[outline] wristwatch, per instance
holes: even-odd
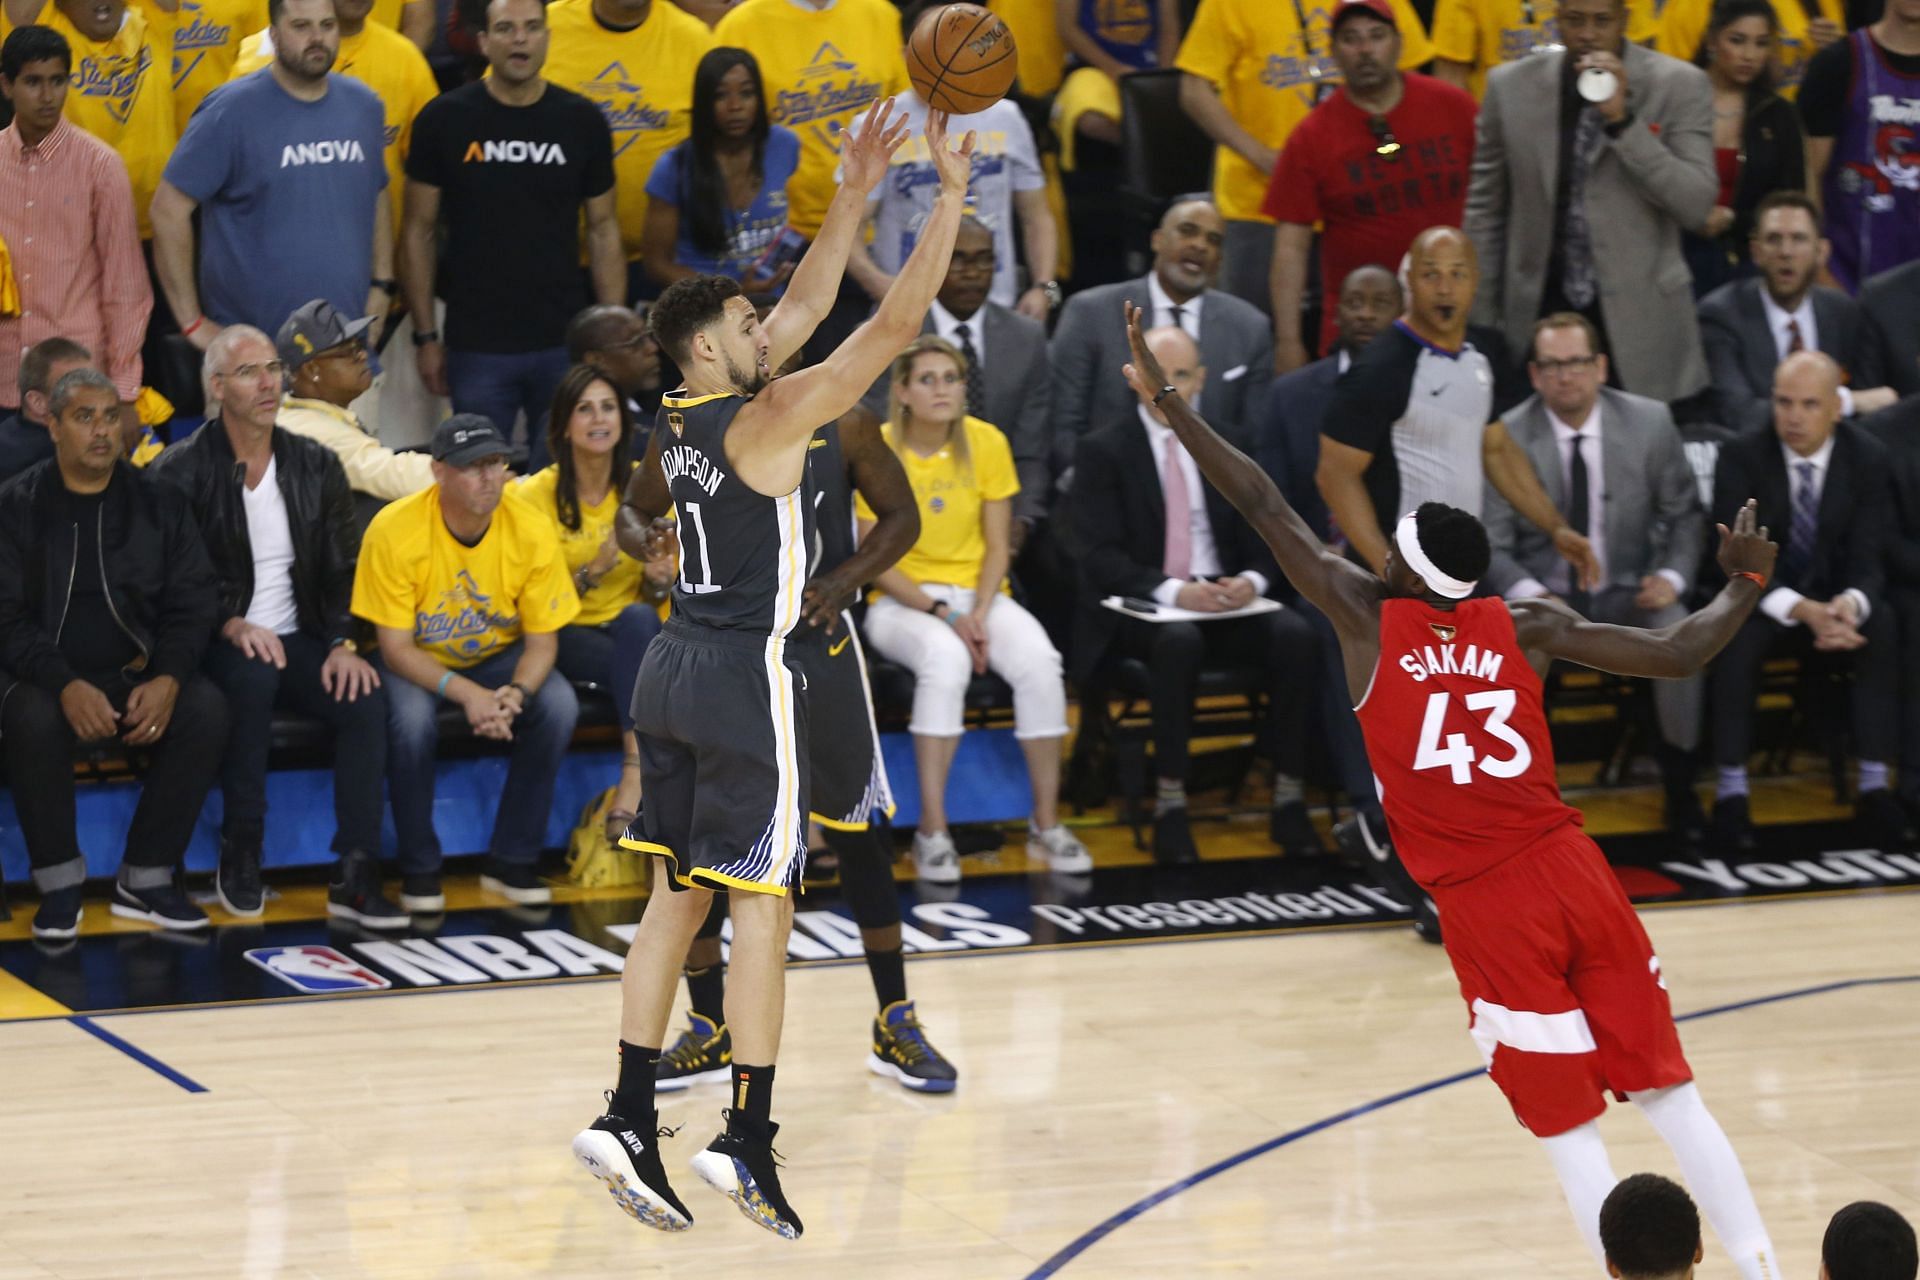
[[[371,287],[382,291],[391,296],[398,293],[398,281],[394,278],[373,278],[370,282]]]
[[[437,329],[417,330],[412,336],[413,346],[420,347],[440,341],[441,335]]]
[[[941,610],[949,608],[947,601],[937,599],[931,602],[925,611],[938,616]]]
[[[1036,285],[1045,295],[1050,309],[1057,310],[1062,304],[1064,295],[1061,285],[1055,280],[1047,280]]]
[[[352,637],[342,637],[334,641],[332,647],[342,649],[353,655],[359,655],[360,647]]]
[[[1152,403],[1156,406],[1160,405],[1167,395],[1175,393],[1178,389],[1174,386],[1169,384],[1162,387],[1155,395]]]

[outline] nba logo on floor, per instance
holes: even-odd
[[[247,960],[271,973],[302,993],[321,994],[349,991],[388,989],[391,985],[390,981],[331,947],[314,945],[254,948],[244,953]]]

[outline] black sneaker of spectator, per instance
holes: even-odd
[[[480,879],[481,889],[500,895],[517,904],[524,905],[546,905],[552,902],[551,890],[532,865],[508,864],[491,861]]]
[[[1153,818],[1153,854],[1156,863],[1163,866],[1185,866],[1197,864],[1199,859],[1185,808],[1181,806],[1169,809]]]
[[[401,904],[405,911],[415,914],[436,913],[445,911],[446,902],[440,876],[436,874],[403,875]]]
[[[1670,787],[1665,794],[1663,808],[1664,824],[1668,832],[1688,845],[1699,845],[1705,841],[1707,833],[1707,817],[1692,786]]]
[[[204,911],[187,897],[177,878],[150,888],[131,889],[122,881],[116,881],[111,906],[112,914],[122,918],[152,923],[164,929],[184,931],[206,929],[210,923]]]
[[[1309,816],[1306,805],[1301,801],[1294,801],[1270,810],[1270,838],[1288,857],[1316,857],[1325,855],[1327,850]]]
[[[74,885],[69,887],[52,891],[44,895],[33,921],[32,930],[34,938],[46,940],[62,940],[76,938],[83,913],[83,885]]]
[[[374,930],[400,930],[408,926],[409,915],[383,895],[377,861],[365,852],[351,851],[341,857],[328,891],[328,913],[332,916],[350,920]]]
[[[1725,854],[1746,855],[1753,853],[1756,847],[1747,796],[1741,795],[1717,799],[1713,809],[1710,840],[1715,851]]]
[[[1878,788],[1858,794],[1855,806],[1855,817],[1860,839],[1869,846],[1884,851],[1902,851],[1908,847],[1906,816],[1902,807],[1890,789]]]
[[[261,843],[244,836],[231,840],[223,836],[215,883],[218,900],[229,914],[244,919],[260,918],[264,911],[264,889],[261,874]]]

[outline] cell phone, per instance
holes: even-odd
[[[1121,604],[1126,608],[1142,612],[1157,612],[1161,606],[1155,601],[1144,599],[1128,597],[1122,597]]]
[[[786,266],[797,263],[809,244],[809,240],[790,226],[783,228],[753,265],[753,272],[762,276],[771,276]]]

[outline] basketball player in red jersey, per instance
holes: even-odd
[[[1749,501],[1722,535],[1718,557],[1729,583],[1705,609],[1666,629],[1645,630],[1592,623],[1554,600],[1468,599],[1490,559],[1487,534],[1472,514],[1427,502],[1397,525],[1382,580],[1324,547],[1258,466],[1215,433],[1168,384],[1142,336],[1138,309],[1126,306],[1132,357],[1125,375],[1141,399],[1158,405],[1208,480],[1252,522],[1297,590],[1325,612],[1339,636],[1349,683],[1393,840],[1409,875],[1435,899],[1447,949],[1470,1012],[1470,1033],[1520,1122],[1544,1143],[1595,1261],[1606,1268],[1598,1233],[1599,1207],[1617,1182],[1595,1124],[1609,1091],[1634,1101],[1674,1151],[1683,1173],[1744,1280],[1780,1280],[1781,1272],[1737,1156],[1691,1082],[1659,964],[1643,927],[1577,812],[1560,798],[1542,695],[1542,675],[1555,658],[1625,675],[1673,678],[1695,673],[1733,637],[1761,596],[1776,554]]]

